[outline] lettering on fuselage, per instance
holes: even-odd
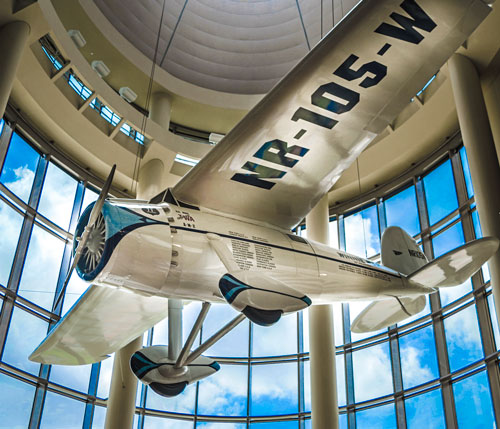
[[[424,254],[422,252],[409,249],[408,251],[410,255],[410,256],[418,258],[424,260],[426,259]]]
[[[354,54],[350,54],[345,60],[332,74],[340,79],[319,86],[311,95],[311,105],[335,115],[341,115],[354,109],[362,98],[360,92],[347,88],[337,81],[346,81],[351,82],[362,78],[358,86],[366,90],[379,84],[387,76],[387,66],[378,61],[372,61],[359,66],[354,66],[360,58]],[[310,149],[296,144],[292,144],[279,139],[274,139],[263,144],[253,155],[253,160],[245,162],[241,168],[247,173],[237,173],[232,176],[231,180],[263,189],[269,190],[277,183],[266,179],[280,180],[289,172],[279,167],[285,167],[292,169],[306,156]],[[391,13],[390,17],[394,24],[384,22],[377,27],[374,32],[389,38],[417,45],[424,39],[424,35],[416,29],[430,33],[438,26],[414,0],[404,0],[400,6],[408,16],[395,12]],[[342,118],[334,119],[329,116],[315,112],[305,107],[298,107],[290,119],[294,123],[304,121],[319,127],[331,130],[340,122]],[[376,54],[382,56],[388,52],[392,45],[386,42]],[[300,128],[293,138],[298,141],[306,134],[308,130]],[[271,163],[275,167],[270,167],[260,164],[259,159]]]
[[[177,214],[177,221],[182,222],[184,227],[193,228],[195,228],[195,219],[187,212],[176,210],[175,210]]]
[[[371,264],[371,262],[359,257],[352,255],[346,253],[338,252],[338,256],[345,259],[350,260],[357,263],[366,264]]]
[[[374,278],[388,282],[391,282],[391,277],[387,274],[361,267],[345,264],[339,264],[339,270],[348,272],[360,275],[366,277]]]
[[[275,261],[274,251],[272,247],[265,244],[248,241],[243,241],[235,238],[231,240],[233,258],[241,270],[249,270],[253,268],[268,270],[273,270],[277,268]],[[245,234],[237,234],[241,236]]]

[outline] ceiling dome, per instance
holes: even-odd
[[[165,7],[162,23],[156,63],[175,77],[202,87],[224,92],[246,94],[262,94],[268,92],[328,31],[339,18],[357,2],[351,0],[339,1],[309,0],[165,0],[94,0],[96,4],[112,25],[138,49],[150,59],[154,58],[156,42],[164,3]],[[336,5],[332,11],[332,4]]]

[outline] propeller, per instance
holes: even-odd
[[[98,219],[111,186],[116,167],[116,163],[112,168],[108,177],[93,207],[89,217],[89,220],[81,236],[76,238],[78,244],[75,250],[74,258],[64,282],[61,290],[54,305],[54,310],[58,307],[67,287],[73,271],[79,262],[85,248],[93,230],[94,230]]]

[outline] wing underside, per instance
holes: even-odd
[[[490,8],[480,0],[364,0],[342,21],[268,94],[249,113],[215,148],[174,187],[173,194],[181,202],[255,220],[288,229],[296,225],[331,187],[374,137],[390,124],[415,93],[432,77],[489,13]]]
[[[147,297],[122,289],[91,285],[72,308],[58,323],[50,332],[29,358],[34,361],[47,364],[78,365],[98,362],[108,357],[112,353],[121,348],[166,317],[168,309],[168,299],[159,297]]]

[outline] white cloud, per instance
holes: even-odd
[[[378,238],[372,233],[371,220],[370,218],[364,218],[360,212],[356,214],[345,218],[345,226],[346,250],[350,253],[363,257],[374,255],[378,252],[375,247],[378,242]]]
[[[50,163],[47,171],[39,205],[39,212],[58,225],[63,228],[68,228],[77,185],[77,181],[57,167]]]
[[[278,323],[270,327],[263,327],[256,325],[253,326],[254,331],[253,344],[253,356],[272,356],[290,354],[297,354],[297,316],[295,313],[289,315],[283,316]]]
[[[418,349],[412,346],[401,348],[400,352],[401,356],[401,362],[404,373],[405,382],[413,386],[426,382],[432,379],[433,375],[429,367],[424,364],[425,356],[428,351],[424,349]]]
[[[266,397],[270,399],[287,399],[291,400],[296,399],[297,395],[298,380],[297,373],[297,362],[285,363],[263,365],[255,365],[252,369],[252,395],[255,399],[259,397]]]
[[[9,189],[17,195],[25,200],[27,200],[29,196],[34,178],[34,172],[26,166],[21,166],[13,170],[16,179],[13,181],[5,184]]]
[[[449,347],[458,347],[471,350],[480,350],[482,355],[482,347],[478,324],[476,309],[474,305],[473,305],[449,317],[444,320],[445,330],[447,341]]]
[[[230,415],[237,416],[246,414],[247,380],[247,366],[222,365],[219,372],[207,378],[200,382],[199,395],[199,408],[198,412],[201,414],[207,414]]]
[[[388,343],[379,344],[353,353],[354,381],[356,402],[362,401],[393,393],[393,387],[390,356]]]

